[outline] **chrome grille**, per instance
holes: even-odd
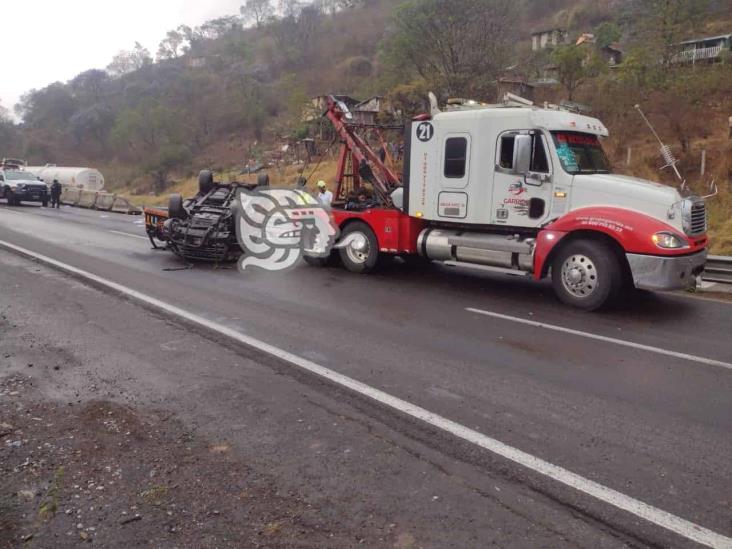
[[[689,235],[693,236],[703,234],[707,231],[707,213],[705,204],[703,201],[693,202],[691,207],[689,231]]]

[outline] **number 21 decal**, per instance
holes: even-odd
[[[427,142],[431,140],[434,134],[434,128],[432,124],[428,122],[421,122],[417,128],[417,138],[423,142]]]

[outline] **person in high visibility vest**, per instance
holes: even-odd
[[[327,207],[331,206],[333,199],[333,193],[328,190],[325,181],[320,180],[317,185],[318,189],[318,193],[317,198],[320,204]]]

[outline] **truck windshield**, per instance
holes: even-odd
[[[575,132],[552,132],[556,150],[564,170],[571,174],[587,174],[610,173],[610,165],[597,136],[590,134]]]
[[[36,177],[31,174],[27,172],[10,171],[3,172],[6,180],[11,181],[36,181]]]

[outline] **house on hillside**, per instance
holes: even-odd
[[[603,47],[598,50],[600,54],[606,61],[610,67],[614,67],[622,63],[623,57],[623,51],[621,46],[617,43],[612,43],[608,45]]]
[[[616,42],[599,48],[596,48],[598,53],[607,63],[610,67],[614,67],[618,65],[622,62],[623,55],[623,51],[619,43]],[[596,47],[596,36],[591,33],[582,33],[575,43],[576,47],[587,46]]]
[[[543,30],[535,32],[531,34],[532,42],[532,51],[538,51],[546,48],[569,43],[569,35],[568,31],[556,27],[555,29]]]
[[[681,50],[672,59],[672,63],[681,63],[712,62],[719,61],[725,53],[729,54],[732,49],[732,33],[723,35],[687,40],[676,45]]]
[[[304,110],[302,120],[304,122],[311,122],[320,119],[327,110],[328,108],[328,100],[331,95],[321,95],[312,98]],[[337,100],[342,102],[347,106],[349,110],[353,111],[354,107],[360,103],[356,98],[341,94],[332,96]]]
[[[504,97],[507,92],[524,98],[530,100],[534,101],[534,85],[521,76],[503,76],[498,79],[497,84],[497,97],[499,102]]]
[[[354,116],[354,122],[362,124],[373,125],[377,124],[378,120],[377,119],[378,115],[383,112],[391,112],[391,109],[383,97],[379,96],[375,96],[360,102],[352,109],[351,109]]]
[[[393,114],[393,110],[383,96],[374,96],[363,101],[354,98],[346,95],[333,95],[336,100],[343,102],[353,115],[351,122],[359,124],[372,125],[377,124],[379,114],[384,113]],[[329,95],[322,95],[312,98],[307,106],[303,114],[303,122],[312,122],[321,118],[328,108],[328,101]]]

